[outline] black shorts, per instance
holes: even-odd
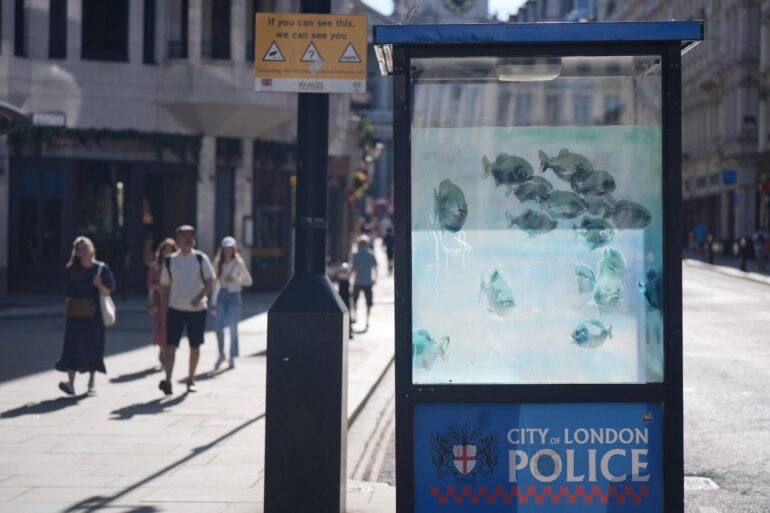
[[[190,346],[195,349],[204,343],[204,336],[206,321],[206,310],[196,311],[191,312],[176,310],[169,307],[167,317],[167,345],[178,347],[185,327]]]
[[[373,304],[373,298],[372,285],[354,285],[353,292],[353,302],[354,306],[358,301],[359,295],[363,291],[366,301],[367,307],[371,307]]]

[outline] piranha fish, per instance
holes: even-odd
[[[600,218],[595,218],[585,217],[581,222],[580,226],[574,224],[573,228],[577,235],[584,236],[591,250],[593,250],[607,244],[615,237],[615,231],[608,222]]]
[[[593,299],[596,304],[602,310],[614,309],[620,305],[624,289],[617,270],[613,267],[611,263],[603,259],[599,264],[599,271],[592,294]]]
[[[485,283],[483,276],[481,278],[480,295],[486,296],[488,303],[488,310],[502,316],[506,316],[515,305],[513,295],[509,285],[496,269],[491,274],[489,281]]]
[[[587,158],[582,155],[570,152],[567,148],[561,150],[556,157],[550,158],[544,151],[539,151],[539,157],[541,161],[540,173],[544,173],[547,169],[552,169],[559,178],[568,182],[573,179],[580,180],[586,177],[593,169],[593,165]]]
[[[509,228],[512,228],[514,225],[527,232],[530,238],[540,234],[544,234],[549,232],[556,228],[558,224],[547,212],[538,212],[528,208],[523,214],[513,217],[510,213],[506,212],[506,216],[509,222]]]
[[[546,179],[538,176],[533,176],[529,181],[517,186],[513,193],[520,202],[535,201],[542,201],[546,200],[553,189],[553,185]]]
[[[533,177],[534,171],[532,167],[527,161],[520,157],[509,155],[505,153],[501,153],[492,164],[486,156],[483,156],[482,161],[483,166],[482,171],[482,178],[485,179],[491,175],[494,179],[496,186],[504,185],[509,186],[505,196],[511,195],[513,185],[525,183]]]
[[[601,195],[596,195],[588,193],[582,196],[586,206],[586,212],[592,215],[597,216],[602,215],[607,206],[616,203],[613,197],[608,193]]]
[[[627,263],[625,257],[622,252],[616,249],[612,248],[605,248],[604,253],[603,251],[602,261],[606,262],[611,268],[620,274],[624,272],[627,267]]]
[[[468,213],[468,205],[463,192],[458,186],[452,183],[449,179],[445,179],[439,185],[439,189],[434,191],[435,215],[437,221],[442,229],[453,233],[461,230],[466,220]]]
[[[579,293],[590,293],[593,291],[596,281],[593,270],[587,264],[577,263],[575,270],[576,278],[578,282],[578,287]]]
[[[585,348],[595,348],[603,345],[608,337],[612,340],[612,326],[606,329],[601,321],[595,319],[591,319],[580,324],[572,333],[572,340],[579,346]]]
[[[614,178],[608,171],[595,169],[586,176],[579,180],[574,175],[571,180],[570,184],[573,191],[578,194],[600,196],[614,191],[616,187],[616,183]]]
[[[432,338],[429,332],[423,329],[413,330],[412,341],[412,348],[413,364],[429,370],[439,356],[444,361],[448,361],[448,354],[447,352],[450,342],[449,336],[442,337],[439,342]]]
[[[586,207],[585,203],[582,198],[573,192],[563,191],[553,191],[542,204],[554,218],[572,219],[580,215],[585,211]]]
[[[657,273],[653,268],[647,271],[645,282],[638,282],[638,288],[640,292],[644,297],[647,305],[650,310],[660,310],[662,306],[662,280],[661,275]]]
[[[650,223],[652,216],[650,212],[643,206],[637,203],[625,200],[620,200],[613,204],[605,207],[604,219],[610,218],[617,229],[640,229],[645,227]]]

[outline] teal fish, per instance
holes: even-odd
[[[595,169],[579,180],[574,175],[570,182],[571,187],[574,192],[581,195],[588,195],[601,196],[614,191],[616,187],[615,179],[610,173],[604,170]]]
[[[603,251],[602,261],[606,262],[612,269],[621,274],[625,271],[627,267],[627,263],[625,257],[621,251],[613,248],[605,248],[604,253]]]
[[[484,155],[482,159],[482,178],[485,179],[491,175],[494,179],[496,186],[505,185],[507,186],[506,196],[511,194],[514,185],[522,184],[530,180],[534,176],[534,171],[532,167],[527,161],[520,157],[509,155],[505,153],[501,153],[494,162],[490,162]]]
[[[595,348],[604,344],[607,338],[612,339],[612,326],[606,329],[601,321],[595,319],[591,319],[580,324],[572,333],[572,340],[579,346],[585,348]]]
[[[578,195],[572,192],[556,190],[550,193],[548,197],[542,204],[554,218],[571,219],[580,215],[585,212],[586,206],[582,198]]]
[[[502,316],[506,316],[515,305],[514,298],[510,287],[506,281],[498,271],[494,270],[490,277],[489,282],[485,282],[483,276],[481,278],[480,294],[486,296],[488,303],[488,310]]]
[[[516,188],[513,193],[520,202],[537,201],[541,202],[547,200],[550,194],[553,189],[553,185],[546,179],[538,176],[533,176],[529,181],[518,186]]]
[[[468,214],[468,204],[462,190],[448,179],[444,179],[439,185],[439,189],[434,191],[434,209],[436,219],[441,228],[452,233],[457,232],[462,229]]]
[[[582,219],[580,226],[574,224],[573,228],[577,235],[583,236],[588,244],[589,248],[593,250],[609,243],[615,237],[615,230],[608,222],[600,218],[594,218],[586,217]]]
[[[550,158],[544,151],[539,151],[539,157],[541,161],[540,173],[543,173],[549,169],[553,170],[556,175],[563,180],[570,182],[573,178],[580,180],[588,175],[594,169],[592,164],[587,158],[582,155],[570,152],[567,148],[561,150],[556,157]]]
[[[439,356],[444,361],[448,361],[448,349],[450,342],[449,336],[442,337],[439,342],[432,338],[429,332],[423,329],[413,330],[412,340],[413,348],[412,346],[413,365],[424,368],[429,370]]]
[[[525,212],[515,217],[513,217],[510,213],[506,212],[506,216],[509,222],[509,228],[516,226],[528,233],[529,237],[534,237],[539,234],[544,234],[549,232],[556,228],[558,223],[546,212],[538,212],[528,208]]]
[[[653,269],[647,271],[645,282],[638,282],[638,289],[645,299],[647,306],[650,310],[660,310],[662,307],[662,279],[660,274]]]
[[[587,264],[577,263],[575,270],[576,278],[578,282],[578,287],[579,293],[591,293],[595,287],[596,279],[593,271]]]
[[[624,289],[618,273],[608,261],[602,260],[599,264],[599,271],[592,294],[594,302],[598,305],[601,310],[608,310],[616,308],[620,305]]]
[[[608,204],[605,208],[604,219],[611,219],[614,225],[619,229],[640,229],[646,227],[650,223],[652,216],[650,212],[643,206],[637,203],[625,200],[620,200],[611,205]]]

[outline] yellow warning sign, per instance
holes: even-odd
[[[363,93],[366,89],[367,15],[331,15],[309,14],[259,13],[256,16],[255,69],[255,91],[266,91],[336,93]]]

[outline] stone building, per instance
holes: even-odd
[[[242,252],[254,272],[256,289],[279,289],[290,275],[293,224],[296,94],[253,92],[254,14],[261,11],[298,12],[299,0],[13,0],[0,3],[0,96],[34,116],[36,128],[0,140],[0,291],[60,291],[62,268],[75,235],[86,234],[96,241],[99,258],[109,261],[125,291],[143,290],[146,252],[183,223],[197,225],[199,247],[211,255],[221,237],[232,234],[242,242]],[[349,170],[349,96],[332,94],[330,122],[330,203],[343,205]],[[345,246],[334,237],[348,230],[331,220],[330,247]],[[347,6],[335,1],[333,11],[344,12]]]
[[[767,25],[770,14],[770,0],[646,0],[629,2],[617,2],[612,18],[616,20],[704,20],[706,40],[683,57],[682,82],[682,128],[683,192],[685,211],[683,241],[691,242],[694,227],[701,223],[730,249],[735,238],[751,235],[760,224],[767,228],[767,204],[758,185],[768,176],[768,114],[767,97],[770,42]],[[764,64],[760,65],[761,53]],[[759,158],[764,152],[765,160]]]

